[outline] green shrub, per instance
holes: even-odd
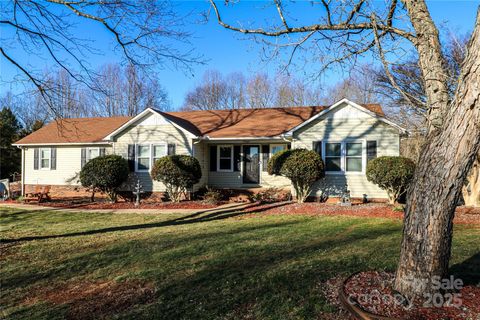
[[[80,182],[84,188],[85,187],[92,191],[92,200],[96,191],[100,191],[106,193],[110,201],[115,202],[117,201],[117,193],[120,186],[127,180],[129,173],[129,169],[127,160],[117,155],[107,155],[95,158],[86,163],[80,173]]]
[[[151,175],[152,179],[164,183],[169,197],[174,202],[179,202],[183,193],[184,195],[188,189],[193,187],[193,185],[199,182],[202,175],[200,165],[197,159],[191,156],[185,155],[171,155],[163,157],[156,161],[152,168]]]
[[[207,187],[206,191],[203,195],[203,202],[210,204],[217,204],[224,200],[224,196],[220,190],[218,190],[210,188]]]
[[[304,149],[293,149],[280,152],[271,157],[267,165],[267,170],[269,174],[280,175],[284,176],[291,180],[296,196],[297,201],[301,203],[305,201],[310,193],[312,185],[318,180],[324,177],[324,165],[320,156],[315,151]]]
[[[387,192],[391,204],[396,204],[405,192],[406,192],[408,185],[413,177],[415,169],[415,163],[410,159],[404,157],[394,156],[384,156],[372,160],[368,163],[366,175],[368,180],[369,181],[376,184]]]

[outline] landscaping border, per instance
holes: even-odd
[[[344,309],[348,311],[355,319],[362,320],[402,320],[404,319],[383,316],[369,312],[365,310],[357,303],[351,303],[346,295],[344,288],[347,282],[354,276],[362,272],[356,272],[343,281],[341,286],[338,291],[339,297],[340,302]]]

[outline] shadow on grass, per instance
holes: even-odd
[[[392,235],[399,232],[399,225],[386,225],[375,229],[351,228],[355,221],[339,225],[320,225],[316,228],[310,229],[308,221],[284,221],[273,223],[238,227],[232,224],[227,230],[193,235],[188,233],[170,240],[175,248],[165,249],[165,238],[152,238],[123,242],[103,250],[90,252],[63,260],[52,269],[38,270],[9,279],[3,283],[5,289],[31,285],[37,282],[61,283],[60,279],[68,279],[69,274],[81,278],[104,268],[110,272],[125,271],[141,264],[143,270],[142,277],[156,282],[155,300],[151,304],[133,307],[122,318],[205,319],[267,318],[271,319],[290,318],[317,318],[321,312],[331,312],[332,308],[324,298],[325,281],[336,275],[346,274],[372,267],[371,255],[383,247],[391,245]],[[379,267],[387,267],[396,259],[386,256]],[[335,227],[344,232],[327,233],[326,228]],[[307,233],[307,237],[294,237],[295,230]],[[365,241],[372,242],[371,246],[365,247]],[[112,310],[111,315],[120,316]],[[279,241],[269,241],[276,237]],[[317,229],[320,235],[316,236]],[[300,222],[302,226],[296,227]]]
[[[64,234],[37,236],[31,236],[9,239],[0,239],[0,243],[13,243],[27,241],[51,239],[90,235],[122,231],[155,228],[169,226],[181,225],[226,219],[242,215],[248,213],[243,210],[254,208],[260,206],[255,203],[247,206],[241,205],[235,206],[223,209],[218,209],[218,208],[202,210],[186,216],[166,221],[142,224],[111,227]],[[288,204],[290,202],[282,202],[277,205],[271,206],[268,209]],[[254,212],[261,212],[267,209],[260,208]],[[56,210],[61,211],[61,208]]]
[[[462,279],[465,285],[473,285],[477,286],[480,285],[480,252],[477,253],[460,263],[454,265],[450,267],[449,273],[453,275],[456,278]]]

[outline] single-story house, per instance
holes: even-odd
[[[399,156],[400,136],[407,132],[398,125],[386,119],[380,104],[361,105],[344,99],[330,106],[318,106],[256,109],[165,112],[149,108],[133,117],[79,118],[54,121],[15,143],[22,151],[22,174],[23,190],[39,185],[51,185],[53,190],[65,190],[69,188],[78,188],[78,181],[73,178],[90,159],[105,154],[118,154],[129,160],[130,170],[136,173],[146,191],[164,192],[164,184],[151,180],[149,173],[155,160],[168,154],[185,154],[195,156],[200,162],[202,169],[202,179],[196,187],[204,186],[220,188],[290,187],[289,180],[283,177],[269,175],[266,171],[267,160],[275,153],[288,148],[311,148],[320,154],[326,166],[326,177],[316,184],[311,196],[320,196],[322,192],[337,197],[348,187],[353,197],[386,198],[386,193],[367,180],[365,175],[367,162],[378,156]]]

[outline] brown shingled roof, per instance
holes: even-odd
[[[16,142],[16,144],[38,144],[43,143],[47,144],[54,143],[83,143],[100,142],[110,133],[121,126],[133,117],[100,117],[98,118],[73,118],[54,121]]]
[[[212,138],[259,137],[271,137],[283,134],[319,113],[328,108],[327,106],[311,106],[304,107],[225,110],[191,111],[175,112],[160,112],[164,116],[197,136],[208,136]],[[98,142],[127,122],[132,117],[111,117],[109,118],[86,118],[66,119],[51,123],[17,142],[16,144],[65,143],[81,143]],[[377,104],[361,105],[379,116],[384,116],[381,106]]]
[[[212,110],[200,111],[194,111],[174,112],[162,113],[175,122],[175,118],[181,119],[182,123],[177,123],[191,132],[196,134],[213,138],[254,137],[271,137],[280,135],[287,132],[317,114],[328,108],[330,106],[309,106],[307,107],[267,108],[259,109]],[[367,104],[362,106],[380,116],[384,116],[383,110],[379,104]]]

